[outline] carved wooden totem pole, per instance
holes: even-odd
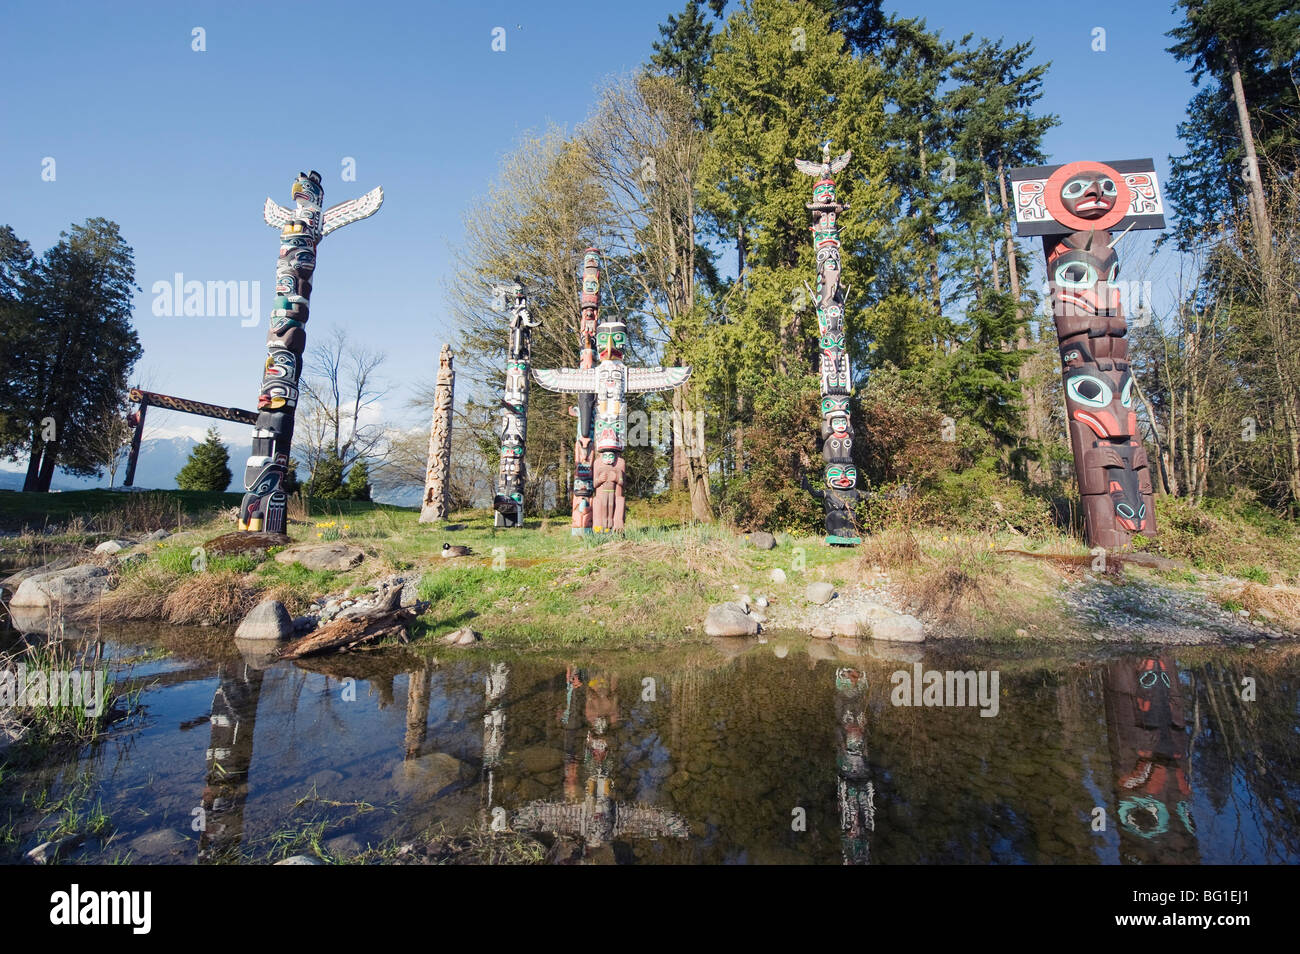
[[[526,446],[529,369],[531,357],[531,330],[541,323],[532,321],[524,288],[516,284],[510,327],[500,435],[500,463],[494,499],[494,525],[501,528],[522,527],[524,518],[524,491],[526,476],[525,450]]]
[[[575,473],[572,533],[621,531],[624,527],[625,505],[624,493],[626,464],[623,455],[627,432],[626,394],[670,390],[684,383],[692,373],[689,367],[628,368],[623,361],[627,342],[626,324],[618,321],[599,322],[599,252],[589,248],[584,255],[579,334],[581,344],[580,369],[533,370],[534,380],[548,390],[578,395],[578,433],[575,445]],[[591,366],[598,355],[600,364]],[[594,337],[595,352],[589,346]]]
[[[1087,539],[1093,547],[1114,548],[1129,544],[1133,534],[1156,535],[1153,489],[1148,458],[1138,436],[1133,381],[1128,358],[1127,327],[1118,284],[1119,264],[1115,247],[1129,230],[1164,228],[1162,203],[1151,159],[1103,163],[1090,161],[1011,171],[1018,234],[1043,236],[1052,308],[1061,356],[1068,423],[1078,484],[1084,507]]]
[[[293,209],[283,208],[267,198],[263,214],[267,224],[281,229],[281,245],[276,275],[276,290],[267,342],[267,357],[257,407],[259,412],[254,432],[252,454],[247,460],[244,481],[246,491],[238,514],[237,530],[284,533],[288,500],[282,486],[289,462],[313,276],[316,263],[316,248],[322,238],[341,227],[374,214],[383,203],[381,187],[322,212],[323,192],[319,172],[298,175],[292,186]]]
[[[454,398],[454,381],[453,354],[448,343],[444,343],[440,353],[440,361],[435,390],[435,403],[432,418],[425,489],[419,523],[442,521],[447,518],[449,510],[448,500],[450,477],[452,416]]]
[[[852,456],[853,434],[850,418],[851,375],[844,322],[845,289],[841,282],[841,264],[837,217],[849,208],[837,200],[833,176],[847,165],[852,155],[850,150],[832,161],[829,142],[823,146],[823,157],[820,163],[795,159],[796,167],[805,174],[818,177],[813,189],[813,201],[805,205],[813,215],[812,231],[816,250],[817,287],[815,304],[819,330],[820,374],[824,476],[824,489],[813,491],[825,505],[826,542],[833,545],[854,545],[860,543],[854,509],[858,499],[857,472]]]

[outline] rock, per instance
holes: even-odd
[[[770,550],[776,547],[776,542],[774,536],[770,533],[763,531],[760,531],[749,534],[748,541],[752,546],[762,550]]]
[[[216,555],[252,554],[263,555],[271,548],[290,545],[293,541],[288,535],[262,532],[237,532],[225,534],[212,539],[203,544],[204,549],[209,557]]]
[[[903,614],[893,617],[876,620],[871,627],[872,638],[897,642],[923,642],[925,638],[923,625],[921,621],[910,615]]]
[[[860,635],[860,627],[857,619],[850,616],[842,616],[831,621],[830,628],[834,636],[851,637],[856,637]]]
[[[409,607],[414,605],[418,600],[418,588],[421,578],[416,578],[403,582],[403,588],[399,606]]]
[[[332,769],[322,769],[305,780],[305,784],[309,785],[315,788],[329,787],[343,781],[344,777],[342,773]]]
[[[108,569],[94,565],[81,565],[32,575],[21,582],[10,602],[10,606],[36,608],[56,608],[81,606],[94,601],[110,587]]]
[[[33,864],[43,865],[48,864],[56,860],[62,852],[77,846],[85,839],[83,835],[74,833],[55,840],[44,842],[27,852],[24,856],[26,860]]]
[[[769,606],[769,600],[765,596],[761,595],[755,599],[755,605],[761,608],[765,608]]]
[[[787,657],[788,653],[788,646],[778,644],[773,646],[773,653],[776,658],[783,659]]]
[[[395,768],[393,774],[393,784],[402,795],[435,796],[458,783],[461,779],[463,764],[451,755],[435,752],[417,758],[402,761]]]
[[[475,631],[468,627],[463,627],[445,635],[442,638],[444,642],[450,645],[467,646],[481,639],[481,635]]]
[[[122,552],[117,554],[117,559],[120,566],[127,567],[146,562],[148,561],[148,556],[145,552],[136,551],[134,552]]]
[[[810,629],[810,635],[815,639],[824,639],[829,640],[834,635],[830,626],[825,623],[819,623]]]
[[[101,543],[95,547],[94,553],[105,554],[115,554],[134,545],[132,541],[121,539],[111,539]]]
[[[325,863],[317,858],[306,855],[299,854],[284,859],[275,863],[275,865],[322,865]]]
[[[155,858],[175,854],[185,850],[190,843],[188,839],[173,829],[161,829],[137,836],[128,843],[128,848],[136,854]]]
[[[325,849],[332,855],[352,855],[359,854],[365,850],[356,836],[351,833],[346,833],[331,838],[324,843]]]
[[[767,615],[755,609],[751,609],[748,614],[754,621],[760,624],[767,622]]]
[[[704,622],[704,633],[709,636],[745,636],[758,634],[759,623],[750,616],[739,603],[722,603],[710,607]]]
[[[157,542],[167,538],[171,535],[169,531],[160,528],[160,529],[154,531],[144,537],[142,542]]]
[[[835,594],[834,588],[831,583],[821,582],[809,583],[805,590],[805,598],[809,601],[819,605],[823,605],[829,602]]]
[[[308,632],[315,628],[318,621],[316,617],[307,615],[294,617],[292,621],[293,632],[296,634]]]
[[[773,569],[771,572],[771,580],[777,584],[784,584],[786,581],[786,575],[783,569],[778,567]]]
[[[15,592],[23,581],[31,577],[56,570],[64,569],[73,566],[75,561],[70,556],[64,556],[56,559],[47,564],[31,566],[18,571],[0,581],[0,588],[11,594]]]
[[[277,600],[265,600],[253,608],[240,624],[235,634],[235,639],[260,641],[269,640],[282,640],[290,638],[295,632],[294,623],[284,606]]]
[[[361,548],[337,541],[319,544],[302,544],[293,546],[275,555],[275,561],[283,563],[298,563],[309,570],[341,572],[348,570],[362,562],[365,555]]]
[[[897,615],[894,610],[881,604],[870,603],[859,610],[858,619],[867,629],[873,621],[890,618]]]

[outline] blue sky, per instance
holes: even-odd
[[[387,199],[378,215],[331,235],[321,246],[307,340],[336,324],[388,352],[386,414],[395,425],[415,422],[404,406],[409,384],[432,376],[441,342],[455,337],[443,302],[453,254],[476,196],[484,194],[502,157],[521,133],[553,122],[569,127],[585,118],[603,78],[633,69],[647,58],[659,24],[685,0],[624,3],[240,3],[67,3],[6,0],[0,16],[0,51],[7,87],[0,105],[0,219],[40,251],[56,242],[59,231],[94,214],[116,220],[135,251],[138,286],[136,324],[145,352],[136,376],[154,390],[219,404],[252,407],[257,394],[279,242],[260,217],[266,195],[287,206],[290,182],[301,168],[323,173],[327,206],[382,185]],[[886,0],[886,10],[927,20],[951,39],[967,33],[1035,42],[1039,59],[1052,61],[1041,106],[1063,120],[1046,138],[1046,152],[1056,161],[1152,156],[1163,174],[1193,86],[1183,66],[1163,51],[1174,19],[1167,3],[1097,1],[1087,5]],[[152,286],[178,273],[188,281],[261,282],[261,300],[255,328],[235,317],[157,317]],[[200,433],[207,421],[152,411],[159,433]],[[248,439],[247,428],[225,424],[221,432],[238,450]],[[506,52],[491,50],[493,28],[506,28]],[[1094,27],[1106,30],[1106,52],[1092,51]],[[356,181],[341,180],[345,157],[355,159]],[[1146,238],[1126,240],[1128,257],[1148,247]],[[55,181],[42,181],[44,158],[54,158]],[[203,28],[206,51],[192,50],[194,28]]]

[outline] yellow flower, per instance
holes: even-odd
[[[319,538],[323,537],[323,533],[318,531],[317,536]]]

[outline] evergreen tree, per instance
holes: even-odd
[[[360,501],[371,501],[371,485],[369,479],[368,466],[364,460],[359,460],[349,469],[342,496],[349,500]]]
[[[343,499],[346,495],[343,484],[343,462],[336,454],[328,453],[319,460],[307,486],[307,496],[315,498],[330,499]]]
[[[300,490],[300,483],[297,472],[300,464],[296,459],[290,457],[285,477],[282,483],[282,488],[286,494],[292,495]]]
[[[231,482],[232,474],[229,465],[229,454],[214,426],[208,430],[205,440],[193,448],[186,463],[176,477],[178,487],[182,490],[224,492]]]
[[[123,241],[117,224],[102,218],[92,218],[60,235],[60,241],[28,268],[10,230],[0,243],[8,247],[5,284],[20,289],[17,307],[0,305],[18,317],[14,327],[6,327],[2,387],[3,449],[11,455],[28,453],[29,459],[25,490],[48,492],[56,465],[81,476],[98,473],[102,460],[95,447],[94,433],[103,416],[119,408],[129,374],[142,352],[131,318],[135,290],[133,250]]]

